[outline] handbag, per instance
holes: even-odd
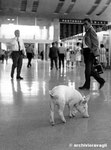
[[[100,74],[104,73],[103,72],[103,68],[100,62],[96,59],[95,60],[95,61],[93,65],[94,70]]]

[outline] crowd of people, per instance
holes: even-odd
[[[75,62],[76,62],[77,67],[78,65],[80,66],[81,59],[81,55],[83,54],[85,67],[85,73],[84,71],[85,77],[85,81],[83,85],[78,88],[82,90],[85,89],[90,89],[90,86],[91,76],[93,76],[95,80],[99,83],[99,88],[100,90],[103,86],[105,82],[105,81],[100,75],[98,71],[94,69],[95,62],[99,61],[101,62],[103,67],[106,67],[107,62],[106,57],[106,51],[103,44],[100,45],[100,50],[99,47],[99,43],[98,38],[96,32],[91,24],[91,20],[89,18],[85,18],[83,21],[83,25],[85,30],[85,34],[83,38],[82,45],[80,44],[82,43],[77,42],[76,46],[72,50],[68,49],[66,51],[64,47],[62,47],[62,43],[60,43],[60,47],[58,46],[56,42],[55,43],[53,42],[49,52],[49,56],[51,61],[51,71],[53,68],[53,62],[55,62],[55,66],[58,71],[58,67],[59,65],[59,70],[61,67],[61,62],[64,69],[64,59],[66,56],[66,61],[67,67],[69,67],[70,63],[72,68]],[[58,66],[57,63],[57,59],[59,60],[59,64]]]
[[[95,31],[91,24],[91,20],[89,18],[85,18],[83,21],[83,25],[85,29],[85,35],[84,35],[82,43],[79,41],[76,42],[73,48],[73,49],[69,47],[65,48],[64,45],[64,43],[52,42],[52,46],[49,49],[50,67],[51,71],[54,67],[55,65],[56,70],[63,68],[64,70],[65,64],[66,61],[66,67],[69,68],[69,67],[74,68],[74,66],[80,66],[82,59],[82,55],[84,59],[85,69],[85,83],[78,89],[89,89],[90,87],[90,77],[92,76],[97,80],[100,85],[100,89],[104,85],[105,81],[100,75],[97,71],[95,71],[93,66],[97,56],[99,56],[99,60],[103,67],[104,68],[106,68],[107,65],[106,50],[104,46],[104,44],[100,44],[100,48],[99,49],[99,44],[96,32]],[[34,49],[31,44],[29,46],[26,50],[22,39],[20,37],[20,32],[19,30],[15,30],[14,35],[15,33],[15,37],[10,41],[11,49],[12,66],[11,71],[11,77],[13,80],[15,69],[16,67],[17,69],[17,71],[16,78],[22,81],[23,77],[21,77],[22,61],[24,56],[27,57],[28,61],[27,66],[29,69],[31,66],[31,61],[34,56]],[[43,55],[42,58],[43,60]]]
[[[51,64],[51,70],[52,70],[54,66],[54,62],[55,62],[55,66],[57,70],[62,68],[62,66],[64,70],[65,63],[66,61],[66,67],[69,68],[69,67],[73,68],[75,66],[73,65],[80,66],[80,64],[82,60],[82,53],[81,42],[77,42],[73,49],[71,48],[65,48],[63,44],[64,43],[60,43],[60,45],[59,47],[57,42],[53,42],[52,45],[52,46],[49,51],[49,56]]]

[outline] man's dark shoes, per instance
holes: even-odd
[[[13,74],[11,74],[11,79],[13,79]]]
[[[91,88],[84,86],[79,87],[80,90],[89,90]]]
[[[105,84],[105,80],[104,79],[102,83],[100,83],[99,89],[101,89],[104,85]]]
[[[23,77],[19,76],[18,78],[17,76],[17,80],[23,80]]]

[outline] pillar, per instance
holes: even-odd
[[[109,60],[108,65],[111,69],[111,28],[109,31]]]
[[[59,19],[55,19],[53,20],[54,32],[54,41],[59,41],[60,37],[60,26]]]

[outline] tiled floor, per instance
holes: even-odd
[[[89,113],[90,117],[86,119],[82,118],[79,113],[75,118],[71,119],[68,118],[68,110],[66,106],[64,113],[67,121],[66,124],[62,124],[57,113],[55,114],[56,121],[56,125],[52,127],[49,122],[49,104],[50,98],[48,92],[51,89],[55,86],[60,84],[64,84],[78,88],[78,86],[82,85],[84,81],[84,66],[71,68],[57,71],[54,68],[51,72],[49,66],[49,62],[39,60],[38,62],[35,58],[32,63],[32,67],[27,69],[27,60],[24,60],[22,71],[21,75],[25,78],[21,81],[16,81],[16,72],[13,82],[10,77],[11,64],[11,60],[8,61],[8,64],[4,63],[3,65],[0,61],[0,150],[87,150],[100,150],[104,149],[107,150],[111,150],[111,70],[106,70],[102,76],[105,78],[106,82],[104,86],[101,90],[98,90],[98,86],[95,80],[93,78],[90,91],[79,91],[86,95],[90,94],[91,97],[89,101]],[[84,145],[88,143],[90,145]],[[93,145],[97,143],[99,145]],[[80,145],[73,145],[78,144]]]

